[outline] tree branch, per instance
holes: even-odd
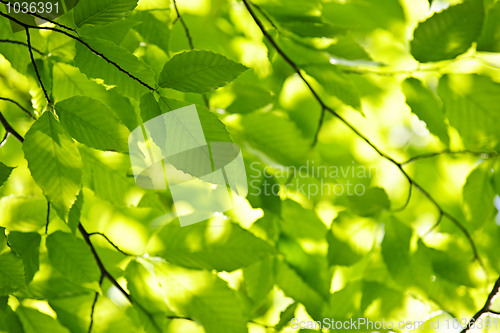
[[[376,151],[380,156],[395,165],[405,177],[411,186],[413,186],[418,190],[438,209],[439,213],[451,220],[465,235],[471,246],[475,260],[479,262],[484,271],[486,271],[480,258],[475,244],[470,234],[464,226],[456,219],[448,213],[444,211],[434,198],[417,183],[413,180],[407,172],[403,168],[403,164],[398,162],[394,159],[385,153],[373,143],[348,121],[327,105],[325,103],[306,79],[298,65],[280,48],[270,34],[269,34],[260,20],[253,11],[248,0],[242,0],[245,6],[264,36],[269,42],[302,80],[308,88],[321,107],[337,118],[357,136]]]
[[[51,20],[36,13],[30,12],[29,11],[25,14],[28,14],[43,20],[51,23],[62,28],[75,32],[77,31],[73,29],[55,21]],[[8,4],[8,2],[3,0],[0,0],[0,3],[2,3],[6,5]]]
[[[5,131],[11,134],[15,137],[22,143],[24,142],[24,138],[15,130],[12,127],[7,121],[4,117],[2,113],[0,111],[0,121],[5,129]],[[6,139],[6,138],[7,137],[3,138]]]
[[[404,165],[408,164],[424,159],[431,158],[436,156],[445,155],[467,154],[471,155],[480,156],[484,158],[488,158],[491,156],[500,156],[500,152],[477,152],[468,150],[454,151],[448,149],[443,151],[439,152],[424,154],[416,156],[413,157],[399,164]]]
[[[189,45],[191,49],[194,49],[193,41],[188,28],[182,16],[181,16],[179,11],[178,8],[176,0],[173,0],[174,8],[176,12],[178,20],[181,22],[181,26],[182,25],[186,35],[188,42]]]
[[[493,314],[499,314],[496,312],[491,310],[491,307],[496,297],[500,291],[500,278],[498,278],[491,291],[487,298],[487,299],[484,305],[469,321],[465,328],[462,329],[461,333],[465,333],[474,327],[475,322],[484,314],[490,313]]]
[[[15,44],[20,45],[27,47],[28,47],[28,44],[23,42],[19,41],[4,39],[0,39],[0,42],[7,43]],[[32,46],[32,50],[33,50],[39,54],[45,56],[46,54],[39,50],[33,47]]]
[[[116,63],[111,60],[104,55],[93,48],[80,38],[60,29],[49,27],[42,27],[29,25],[22,22],[11,16],[4,13],[0,11],[0,15],[12,21],[17,23],[26,28],[38,29],[39,30],[48,30],[58,32],[67,36],[77,41],[83,45],[95,54],[103,59],[110,64],[117,68],[117,69],[147,88],[152,91],[156,91],[157,90],[147,84],[124,69]]]
[[[27,110],[27,109],[22,106],[17,102],[9,98],[1,97],[0,96],[0,100],[2,100],[10,102],[16,105],[21,109],[31,118],[35,120],[37,119]]]
[[[90,235],[88,236],[99,235],[106,239],[107,242],[114,248],[119,252],[127,256],[137,256],[126,252],[122,250],[116,245],[104,234],[100,232],[93,232],[88,234]]]
[[[48,103],[50,105],[51,103],[47,92],[42,81],[37,67],[35,61],[31,47],[30,35],[28,27],[25,26],[25,28],[27,39],[28,48],[30,55],[31,61],[34,67],[35,72],[37,77],[45,96]]]
[[[99,294],[100,293],[96,292],[95,295],[91,308],[90,321],[88,331],[88,333],[91,333],[93,325],[94,319],[94,314],[96,305],[98,300]],[[100,281],[99,279],[99,285],[101,285],[103,281],[104,277],[101,273]]]
[[[83,237],[85,241],[89,246],[98,266],[100,270],[102,275],[109,280],[112,284],[114,286],[128,299],[131,304],[132,302],[131,296],[123,288],[117,281],[107,270],[104,266],[93,245],[90,239],[90,235],[85,229],[81,223],[79,223],[78,228]]]
[[[50,215],[50,203],[51,202],[47,201],[47,210],[46,219],[45,234],[49,233],[48,232],[48,230],[50,219],[49,221]]]

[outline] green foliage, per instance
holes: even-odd
[[[61,218],[65,219],[71,206],[75,200],[81,185],[82,169],[82,165],[81,158],[75,145],[72,138],[68,134],[65,129],[55,118],[50,112],[46,112],[35,122],[26,135],[25,142],[23,146],[24,153],[33,177]]]
[[[180,53],[173,56],[165,65],[159,77],[158,84],[164,88],[172,88],[184,92],[203,93],[211,91],[228,83],[235,79],[248,68],[223,56],[209,51],[199,51],[193,50]]]
[[[500,140],[499,94],[500,4],[498,0],[429,1],[375,0],[353,1],[254,0],[170,1],[159,0],[66,0],[64,14],[37,28],[21,26],[14,32],[9,21],[21,17],[31,24],[41,24],[28,14],[18,15],[0,7],[0,332],[153,333],[224,333],[291,332],[291,320],[320,321],[325,318],[400,322],[446,318],[484,318],[499,305],[487,296],[496,292],[493,282],[499,276]],[[186,202],[174,201],[173,186],[160,191],[142,187],[130,158],[136,153],[151,162],[148,150],[159,149],[168,156],[175,127],[161,129],[147,126],[185,106],[196,112],[203,131],[186,137],[193,142],[234,143],[243,157],[248,184],[247,200],[204,221],[181,227],[178,218],[194,209]],[[200,170],[199,156],[192,152],[168,157],[168,162],[179,169],[179,182]],[[149,130],[152,138],[129,152],[130,133]],[[208,152],[213,169],[220,169],[218,152]],[[192,194],[200,205],[210,201],[204,195]],[[235,176],[229,166],[224,177]],[[319,332],[308,327],[297,332]],[[178,142],[179,151],[190,143]],[[409,330],[395,327],[395,333]]]
[[[74,11],[74,22],[79,27],[86,25],[102,25],[116,21],[123,17],[129,12],[137,6],[137,0],[107,0],[103,1],[91,0],[81,0],[75,8]]]
[[[481,30],[484,15],[483,0],[468,0],[460,4],[451,6],[439,13],[435,14],[424,22],[420,23],[414,33],[414,38],[411,43],[411,51],[416,60],[423,62],[428,62],[452,59],[466,51],[475,40]]]

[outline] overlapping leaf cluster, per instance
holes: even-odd
[[[500,273],[498,255],[500,230],[495,219],[500,191],[499,130],[500,81],[498,59],[500,48],[500,1],[468,0],[436,10],[443,2],[381,0],[355,1],[286,0],[201,1],[199,6],[158,0],[82,0],[69,12],[45,26],[22,26],[21,32],[11,33],[10,21],[17,21],[0,5],[0,107],[3,139],[0,154],[0,332],[287,332],[293,317],[310,320],[364,318],[394,321],[425,320],[440,309],[447,317],[468,318],[481,311],[488,312],[492,305],[482,308],[493,282]],[[234,141],[242,148],[249,184],[248,201],[222,216],[181,229],[169,191],[154,191],[137,187],[132,176],[127,142],[129,133],[153,117],[195,103],[207,141]],[[354,183],[364,188],[362,195],[331,191],[338,186],[346,189]],[[338,173],[319,174],[317,165]],[[281,187],[280,194],[265,190]]]

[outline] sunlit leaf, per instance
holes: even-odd
[[[81,185],[82,167],[81,158],[72,139],[63,127],[50,112],[45,112],[31,127],[26,136],[23,148],[32,176],[43,191],[46,196],[56,210],[59,216],[65,219],[71,206],[75,200]]]

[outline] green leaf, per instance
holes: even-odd
[[[341,237],[344,235],[338,235],[332,231],[327,234],[328,250],[328,260],[331,265],[337,265],[350,266],[362,259],[363,254],[361,253],[348,241],[347,237]]]
[[[22,260],[15,255],[11,250],[0,255],[0,295],[6,295],[21,289],[25,288],[25,283],[24,268]]]
[[[41,240],[41,236],[37,233],[33,232],[29,233],[24,233],[15,231],[11,231],[9,234],[8,239],[10,246],[15,253],[23,260],[25,272],[26,282],[28,283],[32,280],[34,275],[39,269],[39,249]]]
[[[74,22],[79,27],[86,25],[102,25],[116,21],[122,18],[137,6],[137,0],[80,0],[74,9]]]
[[[193,319],[201,324],[207,333],[247,333],[246,317],[243,312],[243,306],[237,296],[235,291],[228,287],[226,283],[215,274],[205,271],[193,271],[163,263],[155,264],[155,271],[164,290],[164,295],[170,305],[179,313]]]
[[[208,92],[223,86],[232,81],[248,69],[248,68],[221,55],[210,51],[200,50],[193,50],[176,54],[166,63],[160,75],[158,84],[164,88],[170,88],[184,92],[203,93]]]
[[[163,291],[156,276],[152,274],[153,268],[150,263],[145,262],[141,261],[131,261],[127,266],[125,273],[125,277],[127,280],[127,288],[135,302],[137,302],[144,313],[149,315],[150,319],[145,315],[143,323],[145,325],[157,326],[161,327],[162,326],[166,316],[175,316],[175,313],[168,308],[162,295]],[[155,323],[153,325],[152,320],[153,319]]]
[[[91,309],[95,295],[95,293],[90,294],[84,295],[66,295],[49,300],[49,305],[57,313],[57,319],[73,333],[87,333],[89,329]],[[136,315],[132,312],[125,312],[116,305],[107,297],[100,295],[97,300],[94,310],[92,333],[132,333],[143,332],[139,326],[130,318]]]
[[[86,26],[82,28],[78,29],[79,34],[84,37],[111,41],[117,45],[120,45],[131,28],[141,23],[140,22],[125,18],[103,26]]]
[[[128,151],[128,135],[130,134],[126,127],[120,122],[106,105],[99,101],[88,97],[80,96],[76,96],[71,98],[57,103],[55,107],[61,122],[73,138],[86,145],[93,148],[103,150],[115,150],[120,152],[124,152]]]
[[[375,187],[365,190],[367,191],[362,195],[353,195],[348,197],[349,205],[353,212],[361,216],[370,216],[379,215],[382,211],[390,209],[390,202],[386,193],[384,189]]]
[[[329,23],[320,22],[298,21],[294,21],[290,22],[284,22],[280,23],[281,27],[282,27],[292,32],[301,37],[334,38],[345,33],[348,31],[346,27],[338,26],[333,25]]]
[[[406,102],[411,109],[413,113],[419,117],[419,119],[425,122],[430,132],[438,137],[442,142],[448,146],[450,141],[447,130],[447,126],[445,122],[445,117],[442,109],[443,109],[441,102],[436,95],[423,85],[421,81],[415,78],[407,78],[402,84],[402,89],[406,98]]]
[[[275,258],[271,256],[263,260],[243,268],[242,270],[247,291],[249,296],[258,304],[263,301],[272,290],[274,286],[275,279],[274,278],[274,266]]]
[[[170,27],[170,11],[135,11],[129,16],[133,19],[142,22],[134,28],[143,37],[145,42],[157,45],[161,49],[168,55],[170,51],[169,47]]]
[[[318,65],[316,66],[307,66],[303,69],[318,82],[328,94],[330,94],[337,98],[347,105],[351,106],[357,110],[361,110],[361,106],[360,95],[355,84],[334,65]]]
[[[68,279],[76,284],[80,284],[86,287],[99,288],[98,282],[100,277],[99,269],[88,245],[81,239],[73,237],[71,234],[60,231],[56,231],[47,237],[46,244],[49,258],[52,265],[58,270]]]
[[[10,175],[12,171],[13,169],[14,171],[15,167],[10,167],[0,162],[0,186],[1,186],[6,182]]]
[[[291,120],[284,113],[272,111],[267,113],[253,113],[242,116],[241,123],[246,125],[241,128],[243,135],[253,147],[258,149],[265,154],[283,165],[302,165],[310,152],[310,143],[303,138],[301,132]]]
[[[35,181],[57,212],[60,217],[65,220],[71,206],[74,202],[81,186],[82,168],[81,158],[72,139],[67,133],[61,125],[54,117],[51,112],[45,112],[38,120],[34,122],[25,137],[23,148],[26,158],[28,162],[28,166]]]
[[[487,12],[481,33],[477,40],[477,51],[492,52],[500,52],[500,2],[495,2]]]
[[[47,204],[46,198],[32,196],[28,197],[18,196],[12,196],[4,197],[0,199],[0,225],[12,231],[16,230],[24,232],[36,231],[45,226],[46,222]]]
[[[463,198],[464,210],[468,221],[473,225],[475,229],[479,229],[492,219],[496,210],[493,201],[495,194],[491,183],[492,179],[491,164],[486,162],[481,164],[472,171],[467,178],[466,183],[463,188]]]
[[[53,68],[53,77],[54,93],[53,91],[54,102],[58,102],[72,97],[78,95],[87,96],[99,100],[109,106],[118,118],[131,130],[135,129],[138,125],[138,121],[137,116],[133,108],[128,99],[120,95],[115,88],[107,90],[104,86],[98,84],[92,80],[88,80],[86,76],[80,72],[78,68],[62,63],[56,63]]]
[[[78,195],[76,200],[70,209],[68,216],[68,220],[67,223],[74,237],[75,235],[76,237],[76,231],[80,222],[81,214],[82,209],[84,200],[83,195],[83,191],[80,191]]]
[[[7,238],[5,234],[5,232],[6,228],[2,227],[0,227],[0,254],[4,253],[5,251],[9,249],[9,247],[7,243]]]
[[[189,227],[182,227],[175,223],[166,224],[151,240],[149,246],[149,253],[161,256],[170,262],[185,267],[197,269],[213,269],[221,271],[230,271],[250,265],[272,254],[273,250],[271,246],[238,225],[228,222],[216,227],[212,226],[206,222],[201,222]]]
[[[119,65],[122,71],[80,43],[76,43],[76,49],[75,64],[88,78],[101,79],[108,85],[115,85],[117,90],[123,94],[139,100],[143,93],[149,90],[144,84],[148,84],[152,88],[155,84],[155,75],[151,68],[124,48],[117,46],[110,41],[104,40],[93,39],[82,37],[83,40],[95,50],[114,63]]]
[[[289,326],[290,323],[293,318],[297,318],[295,316],[295,311],[299,304],[299,303],[295,302],[290,305],[281,313],[279,323],[274,327],[277,332],[281,332],[285,327]]]
[[[422,63],[452,59],[468,50],[480,32],[484,15],[483,0],[468,0],[460,4],[452,6],[434,15],[425,21],[419,24],[414,33],[414,38],[411,42],[411,52],[415,59]]]
[[[392,276],[400,281],[407,279],[410,268],[410,243],[413,232],[411,228],[394,217],[391,216],[385,220],[384,234],[384,238],[381,245],[381,250],[383,258]]]
[[[277,260],[275,264],[276,284],[284,291],[285,295],[292,298],[298,302],[302,303],[306,307],[307,311],[314,320],[322,320],[322,311],[326,303],[319,293],[308,284],[287,264],[281,260]]]
[[[255,85],[243,84],[234,82],[235,83],[228,87],[230,92],[234,95],[234,99],[229,106],[224,109],[230,113],[248,113],[265,107],[274,102],[274,98],[273,94],[269,91],[260,87]]]
[[[56,319],[50,316],[35,309],[29,308],[21,305],[16,309],[16,313],[19,317],[24,329],[25,333],[44,333],[48,332],[55,333],[70,333],[67,329],[60,324]]]
[[[500,84],[492,81],[490,77],[473,74],[448,74],[441,77],[438,87],[438,93],[443,101],[445,111],[448,117],[450,124],[457,129],[460,135],[467,144],[493,146],[500,141],[500,115],[498,112],[498,105],[500,105],[500,95],[498,92],[500,88]]]
[[[101,198],[119,206],[128,205],[136,205],[146,191],[138,187],[135,183],[132,177],[127,177],[127,171],[130,167],[130,160],[128,156],[122,154],[111,152],[101,152],[79,145],[78,148],[82,157],[85,172],[83,180],[84,185],[94,191],[95,195]]]

